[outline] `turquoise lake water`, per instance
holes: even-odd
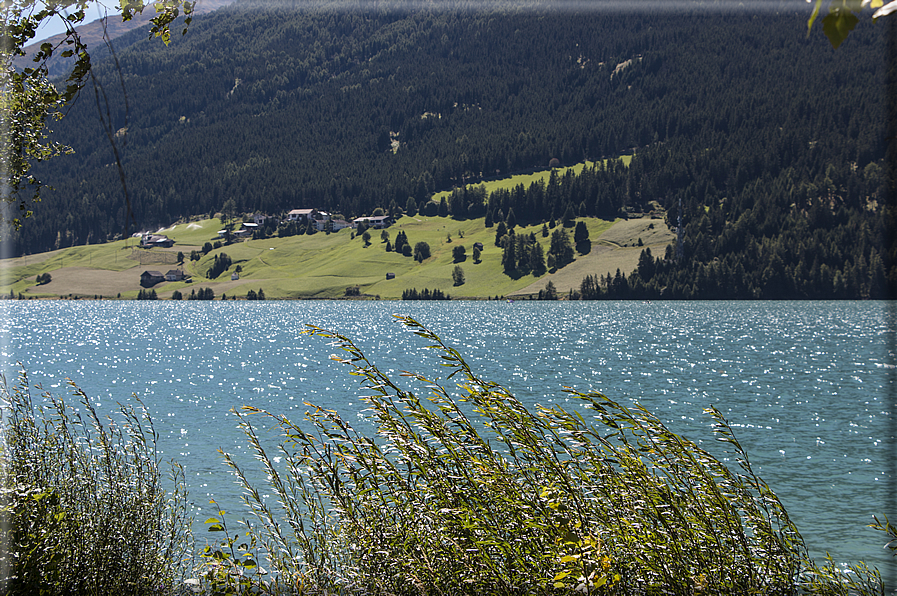
[[[136,393],[147,405],[160,433],[160,450],[185,466],[198,521],[212,514],[212,496],[231,514],[240,515],[239,492],[216,450],[223,449],[252,464],[230,408],[250,404],[300,418],[308,401],[352,416],[361,409],[357,379],[328,357],[336,350],[323,339],[300,335],[308,323],[348,335],[387,374],[410,370],[436,376],[446,375],[422,340],[393,320],[392,313],[410,314],[459,350],[481,377],[504,384],[524,402],[576,406],[560,391],[563,386],[599,391],[622,403],[640,402],[678,432],[712,450],[711,422],[701,410],[712,403],[729,419],[759,474],[780,496],[815,557],[829,551],[838,562],[865,560],[895,578],[894,561],[883,548],[883,535],[866,527],[874,514],[895,519],[894,320],[884,302],[515,302],[257,302],[3,301],[0,343],[9,378],[16,374],[15,362],[22,362],[33,382],[56,394],[67,394],[66,376],[87,392],[99,411],[110,411]]]

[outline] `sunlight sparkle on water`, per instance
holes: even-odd
[[[265,302],[255,303],[28,301],[5,303],[2,352],[8,363],[24,362],[32,382],[64,394],[68,375],[105,409],[131,401],[132,392],[147,405],[160,435],[160,451],[175,454],[188,471],[194,495],[213,496],[226,510],[240,510],[233,483],[216,449],[250,457],[230,409],[245,404],[289,413],[299,420],[306,400],[353,416],[358,429],[367,432],[357,379],[328,357],[327,341],[300,336],[308,322],[346,334],[400,384],[411,383],[395,371],[412,370],[436,379],[447,375],[418,338],[395,323],[390,314],[399,311],[418,319],[460,350],[478,376],[505,384],[526,404],[576,404],[560,387],[601,392],[622,403],[640,402],[669,425],[709,449],[720,449],[701,410],[712,404],[725,413],[755,466],[782,499],[815,555],[828,550],[839,560],[884,561],[876,533],[865,527],[883,503],[892,480],[876,462],[895,450],[888,434],[887,392],[895,366],[885,347],[888,330],[885,308],[881,303],[526,303],[421,303]],[[233,325],[239,320],[264,321],[263,332]],[[210,507],[194,496],[199,518]],[[455,392],[454,378],[445,386]]]

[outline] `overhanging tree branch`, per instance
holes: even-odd
[[[0,201],[18,206],[19,216],[12,218],[11,223],[18,229],[24,219],[31,216],[33,204],[39,201],[43,183],[30,174],[31,164],[71,151],[70,147],[48,140],[48,120],[61,118],[91,76],[91,62],[88,47],[78,34],[76,27],[84,22],[89,6],[97,0],[0,0],[2,27],[0,31],[0,128],[0,143],[3,149],[0,165],[5,183],[0,190]],[[196,2],[184,0],[161,0],[150,3],[142,0],[123,0],[116,12],[124,21],[128,21],[151,5],[155,11],[149,30],[150,37],[158,37],[167,45],[170,41],[170,28],[177,18],[184,14],[184,34],[191,21]],[[26,55],[25,48],[37,34],[41,24],[61,20],[65,28],[64,38],[56,44],[44,42],[33,59],[34,66],[18,70],[14,66],[13,59]],[[75,59],[61,93],[49,80],[48,60],[55,55]]]

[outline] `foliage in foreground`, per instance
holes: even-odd
[[[171,593],[180,583],[192,545],[183,470],[174,463],[171,468],[172,492],[163,485],[162,461],[155,451],[157,436],[146,412],[120,405],[119,418],[102,421],[83,392],[73,385],[78,408],[46,392],[33,402],[24,371],[16,384],[8,385],[5,378],[0,379],[4,441],[0,462],[3,475],[0,534],[0,594],[81,595],[129,594],[136,595]]]
[[[820,568],[810,561],[803,540],[774,492],[754,473],[747,456],[720,412],[709,407],[715,434],[739,466],[733,470],[694,443],[674,433],[643,407],[627,408],[598,393],[566,392],[594,417],[588,420],[576,410],[538,406],[531,412],[504,387],[478,378],[456,351],[410,317],[398,318],[426,341],[459,380],[463,397],[454,397],[444,386],[414,373],[403,373],[431,391],[425,399],[399,386],[376,367],[348,338],[312,326],[308,333],[329,338],[349,356],[341,358],[363,382],[370,420],[377,426],[377,437],[364,437],[336,412],[313,406],[302,424],[246,405],[237,415],[269,482],[264,490],[253,485],[231,454],[224,457],[240,479],[252,519],[243,545],[236,535],[206,552],[205,584],[214,592],[385,594],[597,594],[884,594],[879,575],[861,565],[845,572],[830,564]],[[247,415],[261,412],[284,433],[276,455],[268,455]],[[228,532],[223,519],[213,518],[211,530]],[[259,570],[260,553],[266,553],[268,570]]]

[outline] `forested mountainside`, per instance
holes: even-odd
[[[108,57],[109,53],[104,40],[108,38],[114,40],[113,49],[119,46],[119,37],[135,29],[145,31],[149,29],[151,20],[157,14],[152,10],[135,14],[130,21],[122,21],[120,15],[111,14],[105,19],[101,18],[77,27],[80,38],[90,50],[92,59]],[[13,59],[14,66],[19,69],[34,67],[33,58],[39,51],[42,44],[48,42],[55,47],[65,39],[65,33],[59,33],[31,44],[25,48],[25,55]],[[74,58],[68,60],[55,53],[47,63],[50,76],[67,76],[71,70]],[[200,0],[194,3],[192,15],[196,16],[205,14],[232,3],[236,0]],[[137,42],[140,37],[132,37],[130,41]]]
[[[300,10],[242,2],[196,19],[187,35],[166,47],[149,44],[136,31],[119,39],[120,74],[109,60],[96,66],[102,93],[86,88],[75,107],[55,126],[57,138],[72,145],[77,153],[41,164],[36,173],[53,187],[21,232],[14,251],[20,254],[106,239],[219,209],[232,199],[238,212],[277,212],[310,206],[354,218],[380,207],[389,212],[422,207],[433,192],[487,177],[547,166],[553,158],[565,164],[635,153],[630,166],[592,177],[585,192],[544,192],[546,198],[514,211],[518,220],[548,221],[566,214],[613,216],[663,207],[670,225],[683,224],[681,250],[650,271],[659,286],[684,297],[882,296],[895,254],[887,226],[885,26],[862,22],[841,49],[833,50],[820,32],[806,38],[807,12],[676,11],[634,12],[526,10],[390,10],[346,10],[326,4]],[[132,218],[101,118],[108,113],[127,179]],[[478,208],[456,201],[453,217],[498,215],[498,200]],[[724,281],[704,287],[707,276]]]

